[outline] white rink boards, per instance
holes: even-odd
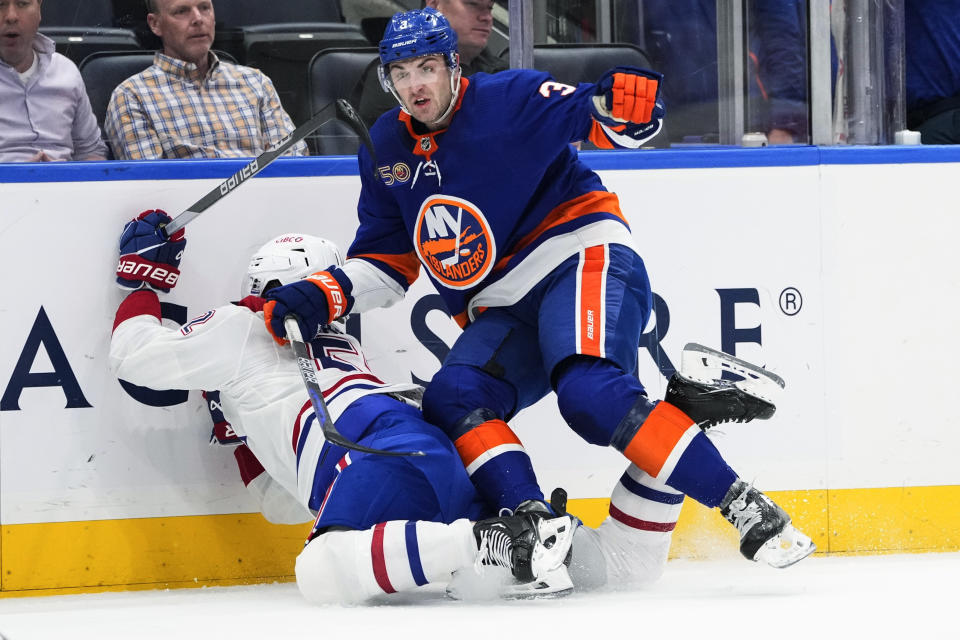
[[[715,441],[739,473],[771,491],[817,491],[960,485],[960,431],[953,405],[953,364],[960,354],[954,331],[960,283],[952,247],[960,231],[954,193],[960,154],[947,149],[835,150],[804,148],[700,152],[584,153],[620,201],[648,268],[659,309],[647,331],[659,332],[661,352],[640,347],[640,377],[653,397],[662,397],[666,371],[688,341],[726,349],[782,375],[788,385],[776,416],[771,422],[725,427]],[[0,165],[0,269],[9,292],[0,304],[0,525],[12,525],[244,513],[252,510],[228,450],[206,445],[211,422],[197,392],[164,407],[148,406],[128,395],[105,368],[113,313],[123,294],[113,283],[117,238],[124,222],[144,209],[158,207],[175,214],[240,167],[236,162],[96,163],[38,169]],[[166,298],[172,315],[190,318],[236,297],[248,254],[270,237],[289,230],[326,236],[346,249],[355,229],[359,181],[352,158],[283,159],[190,224],[180,286]],[[359,323],[371,367],[389,380],[429,379],[459,330],[434,304],[432,287],[423,275],[400,305],[365,315]],[[564,425],[550,397],[519,416],[512,424],[531,455],[544,487],[564,486],[573,498],[606,498],[625,465],[618,453],[584,444]]]

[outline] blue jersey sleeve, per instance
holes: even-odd
[[[642,125],[627,123],[612,130],[594,119],[593,97],[597,91],[594,83],[581,83],[575,86],[559,82],[546,72],[527,70],[517,70],[513,72],[501,72],[494,77],[501,82],[502,111],[506,119],[503,126],[514,127],[523,132],[529,142],[533,144],[548,140],[559,141],[565,144],[588,140],[605,149],[622,148],[635,148],[657,133],[660,128],[659,119]]]
[[[494,75],[501,87],[500,96],[502,103],[500,109],[509,124],[523,132],[533,141],[544,138],[559,140],[565,144],[586,139],[591,129],[593,120],[591,101],[594,90],[593,84],[581,84],[576,87],[559,82],[546,72],[527,70],[513,70]],[[483,98],[495,100],[496,94]]]
[[[358,207],[359,227],[347,257],[362,259],[395,281],[405,290],[417,279],[420,265],[396,201],[388,193],[385,184],[375,174],[375,168],[371,157],[365,148],[361,147],[358,154],[362,187]]]

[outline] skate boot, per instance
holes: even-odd
[[[756,561],[762,560],[771,566],[778,568],[784,568],[796,563],[813,553],[816,548],[810,538],[793,527],[787,513],[764,494],[741,480],[736,480],[728,491],[720,506],[721,515],[738,529],[740,536],[740,553],[749,560]]]
[[[747,422],[754,419],[769,419],[775,413],[775,403],[785,385],[784,380],[772,372],[730,355],[695,343],[687,343],[681,354],[681,366],[679,371],[671,377],[664,399],[685,413],[704,430],[724,422]]]
[[[707,383],[697,382],[684,377],[679,373],[675,373],[669,381],[665,396],[665,400],[685,413],[704,431],[723,422],[748,422],[754,419],[768,420],[775,413],[775,405],[745,392],[729,380],[717,380]]]
[[[479,546],[475,567],[480,574],[484,565],[496,565],[510,570],[514,580],[501,586],[501,595],[512,597],[527,597],[566,592],[572,589],[572,583],[566,570],[572,554],[573,535],[580,521],[565,513],[566,493],[558,488],[552,497],[556,509],[537,499],[522,502],[513,515],[506,515],[477,522],[473,528]]]

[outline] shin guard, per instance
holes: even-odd
[[[458,434],[454,443],[468,474],[482,496],[490,505],[500,509],[506,508],[512,510],[525,500],[544,500],[528,455],[519,439],[506,422],[493,416],[492,411],[478,410],[470,414],[458,423],[456,430]]]
[[[616,428],[612,444],[640,469],[652,477],[710,507],[718,506],[737,476],[724,460],[720,453],[689,416],[667,402],[652,403],[642,395]]]

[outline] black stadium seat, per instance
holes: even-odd
[[[334,22],[344,22],[339,0],[281,0],[274,2],[266,2],[262,0],[228,0],[215,3],[216,22],[228,28],[233,28],[273,23]]]
[[[140,50],[129,50],[94,53],[83,60],[79,67],[93,111],[102,130],[105,114],[113,90],[123,81],[149,67],[153,63],[154,53]]]
[[[581,82],[595,82],[606,70],[619,65],[631,65],[652,70],[652,64],[646,54],[637,46],[626,43],[600,44],[581,44],[546,44],[534,46],[534,68],[550,72],[558,81],[574,85]],[[506,60],[509,56],[509,50],[504,50],[500,57]]]
[[[378,50],[375,46],[361,48],[346,48],[326,49],[317,53],[312,59],[309,65],[308,77],[309,113],[315,113],[340,98],[347,98],[357,107],[359,82],[368,65],[378,56]],[[360,141],[345,124],[339,121],[332,121],[324,124],[311,140],[312,152],[319,155],[342,154],[355,154]]]
[[[53,26],[104,27],[114,27],[114,15],[112,0],[76,0],[72,1],[58,0],[48,0],[42,6],[42,24]]]
[[[55,42],[56,50],[78,64],[87,56],[96,51],[137,49],[141,46],[132,30],[113,28],[114,16],[111,0],[84,0],[80,1],[48,0],[42,7],[42,17],[40,31]]]
[[[277,2],[267,2],[263,0],[231,0],[217,3],[215,7],[216,21],[216,35],[214,47],[232,53],[242,64],[247,64],[245,57],[244,30],[251,27],[261,27],[266,25],[293,24],[304,26],[309,23],[322,23],[343,24],[344,20],[339,0],[281,0]]]
[[[331,48],[356,47],[366,47],[371,45],[357,25],[338,23],[295,23],[291,24],[266,24],[243,28],[243,45],[246,64],[259,69],[273,80],[284,107],[298,125],[308,120],[310,114],[306,112],[305,80],[311,59],[320,51]]]

